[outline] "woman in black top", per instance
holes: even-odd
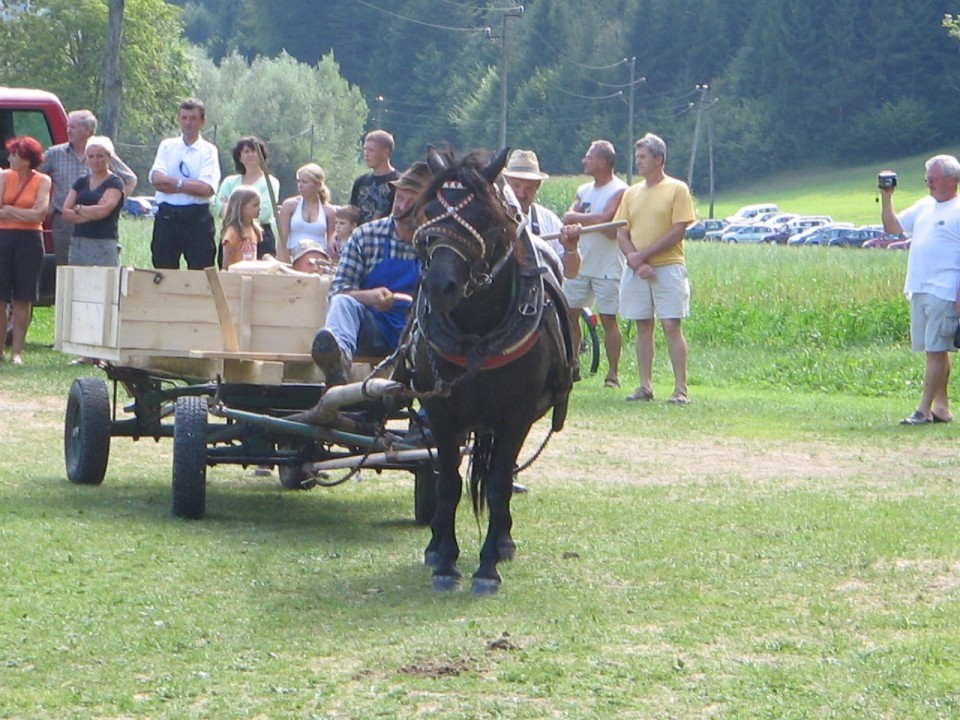
[[[118,222],[124,199],[124,182],[108,168],[114,153],[113,145],[109,138],[102,136],[94,136],[88,139],[85,154],[90,173],[76,181],[65,200],[62,212],[63,218],[75,225],[69,248],[69,264],[88,266],[118,266],[120,252]]]

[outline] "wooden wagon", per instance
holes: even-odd
[[[328,389],[308,353],[314,334],[325,321],[330,278],[321,275],[245,274],[230,272],[69,266],[58,268],[55,348],[103,370],[108,378],[78,378],[70,388],[65,419],[65,456],[68,479],[76,484],[102,484],[108,464],[111,437],[173,438],[172,513],[177,517],[202,518],[206,508],[206,467],[221,464],[277,468],[283,488],[298,489],[341,483],[324,479],[333,470],[362,468],[410,470],[414,475],[414,516],[419,523],[429,522],[436,500],[431,449],[404,442],[410,423],[417,424],[416,414],[388,398],[402,387],[388,377],[374,377],[369,363],[354,364],[354,383]],[[308,423],[302,419],[306,411],[319,409]]]

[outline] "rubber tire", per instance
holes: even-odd
[[[435,513],[438,501],[437,485],[439,478],[439,472],[434,469],[434,463],[429,461],[421,464],[414,472],[415,483],[414,488],[414,519],[416,524],[420,526],[429,526]]]
[[[64,441],[64,454],[67,476],[71,483],[85,485],[99,485],[103,482],[109,458],[111,431],[110,402],[106,383],[98,378],[80,378],[74,380],[69,391],[65,416]]]
[[[596,374],[599,367],[600,359],[600,344],[596,322],[592,323],[588,321],[587,316],[581,311],[580,316],[581,336],[582,338],[580,350],[581,355],[588,354],[590,358],[589,367],[589,374]],[[594,318],[598,323],[598,318]]]
[[[176,399],[174,429],[171,514],[175,517],[189,519],[201,519],[205,515],[207,452],[207,401],[205,397],[185,396]]]

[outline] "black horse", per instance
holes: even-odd
[[[438,500],[424,562],[433,567],[433,586],[437,591],[460,588],[455,518],[462,491],[460,446],[473,434],[469,484],[474,512],[479,518],[486,504],[490,522],[470,590],[475,596],[497,593],[501,581],[497,562],[514,558],[510,504],[518,455],[533,423],[553,407],[552,431],[562,429],[572,382],[572,359],[565,301],[559,289],[559,277],[540,262],[540,253],[525,230],[518,233],[520,213],[505,203],[496,182],[505,161],[507,148],[486,164],[478,152],[459,159],[450,152],[441,153],[431,148],[427,158],[435,179],[422,196],[414,242],[423,262],[423,278],[413,323],[414,387],[422,399],[437,448]]]

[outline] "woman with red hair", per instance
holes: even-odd
[[[28,136],[20,136],[8,140],[5,145],[9,157],[10,169],[0,172],[0,320],[2,329],[7,327],[7,300],[13,299],[13,327],[11,353],[11,364],[22,365],[22,354],[26,334],[31,318],[32,305],[39,298],[39,278],[43,258],[42,223],[49,207],[51,188],[51,177],[35,171],[43,160],[43,148],[37,140]],[[0,347],[0,361],[4,358]]]

